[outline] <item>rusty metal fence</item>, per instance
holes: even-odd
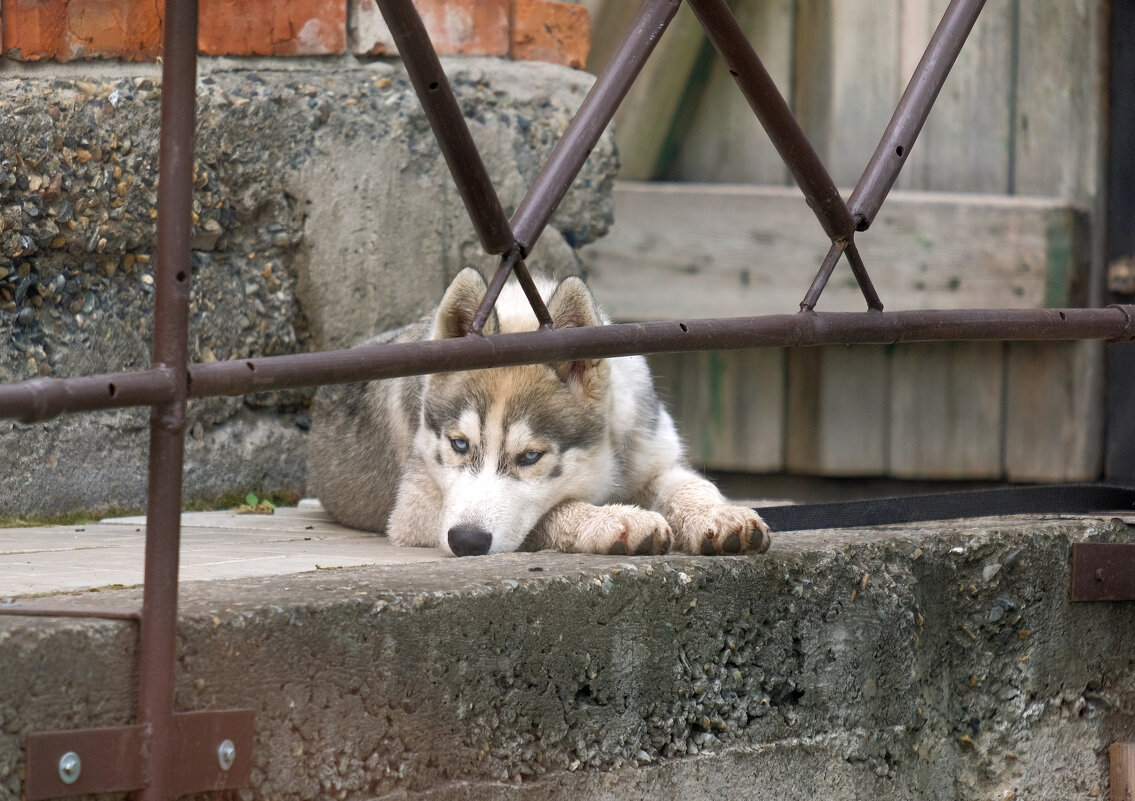
[[[678,9],[682,0],[645,0],[607,68],[603,71],[510,220],[505,214],[423,24],[410,0],[377,0],[485,251],[502,257],[475,318],[472,333],[464,338],[190,365],[187,344],[198,10],[196,0],[166,0],[158,199],[153,358],[148,370],[63,379],[41,378],[0,387],[0,417],[34,422],[64,413],[134,406],[151,406],[144,590],[141,609],[6,607],[0,613],[127,619],[140,625],[139,710],[135,726],[30,734],[27,751],[27,798],[36,799],[108,791],[137,791],[149,801],[248,784],[254,726],[251,710],[173,712],[180,522],[187,399],[572,358],[715,349],[946,340],[1135,340],[1135,306],[1084,309],[927,311],[887,313],[855,245],[855,234],[867,231],[896,179],[985,0],[952,0],[860,180],[846,203],[724,0],[686,0],[788,167],[832,244],[796,313],[755,317],[670,321],[555,330],[524,261]],[[481,329],[510,274],[522,285],[542,328],[533,332],[483,337]],[[820,313],[813,311],[842,256],[846,256],[868,308],[862,313]]]

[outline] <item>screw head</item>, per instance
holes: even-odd
[[[235,744],[231,740],[225,739],[218,748],[218,764],[223,771],[228,771],[232,766],[235,760],[236,754]]]
[[[81,772],[81,760],[78,754],[72,751],[69,751],[62,755],[59,760],[58,769],[60,779],[65,785],[70,785],[77,781]]]

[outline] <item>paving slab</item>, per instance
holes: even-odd
[[[180,580],[191,581],[281,575],[324,569],[386,564],[411,564],[448,558],[438,550],[394,547],[386,537],[338,526],[317,502],[309,501],[298,507],[277,508],[273,514],[240,514],[233,511],[189,512],[182,515]],[[145,517],[109,518],[87,525],[0,529],[0,597],[82,591],[111,586],[135,586],[143,581]]]

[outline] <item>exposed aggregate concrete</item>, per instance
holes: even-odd
[[[1072,604],[1067,601],[1068,547],[1073,540],[1135,541],[1135,533],[1120,521],[1016,519],[898,529],[782,535],[765,557],[588,558],[549,553],[505,555],[393,568],[355,568],[260,580],[204,583],[183,586],[177,706],[184,709],[255,707],[258,733],[252,786],[239,797],[290,799],[706,798],[1053,799],[1107,797],[1107,744],[1135,736],[1135,617],[1130,603]],[[32,729],[130,719],[129,656],[119,625],[0,619],[0,655],[10,678],[0,696],[0,785],[18,793],[21,737]],[[79,631],[90,639],[86,673],[75,672],[68,654]],[[67,698],[46,705],[40,699],[58,661]],[[110,591],[98,600],[118,604],[138,595]],[[123,648],[116,654],[97,650],[101,639]]]
[[[203,362],[349,346],[381,329],[408,322],[436,303],[450,277],[468,262],[493,270],[497,258],[483,254],[405,72],[393,63],[301,62],[302,66],[204,61],[198,91],[190,327],[190,359]],[[0,344],[0,382],[44,376],[72,376],[145,368],[150,362],[160,79],[92,66],[88,73],[38,71],[0,80],[0,114],[7,134],[0,146]],[[0,421],[0,516],[57,514],[77,509],[138,506],[144,498],[146,410],[72,416],[31,427]],[[504,204],[511,213],[590,85],[591,75],[550,65],[464,58],[446,62],[453,86]],[[200,499],[238,490],[300,490],[305,478],[306,393],[266,393],[239,398],[211,398],[191,403],[187,496]],[[530,259],[533,268],[561,274],[579,269],[573,250],[603,234],[611,220],[610,186],[616,169],[612,138],[607,135],[587,165]]]

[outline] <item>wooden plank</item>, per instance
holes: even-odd
[[[591,22],[590,48],[587,63],[587,71],[597,74],[606,66],[638,10],[640,4],[624,2],[617,0],[583,0],[582,4],[588,11]]]
[[[706,39],[700,25],[686,4],[682,4],[615,115],[615,136],[620,156],[620,175],[626,179],[647,180],[655,177],[661,154],[670,134],[672,122],[684,99],[684,92],[691,79],[691,73]],[[629,2],[607,2],[599,9],[592,27],[594,45],[587,65],[590,71],[597,73],[603,68],[624,36],[640,4]]]
[[[1103,214],[1098,202],[1106,107],[1106,4],[1100,0],[1035,0],[1020,5],[1015,134],[1014,190],[1063,198],[1093,208],[1090,266],[1076,261],[1067,267],[1081,284],[1100,281],[1103,259]],[[1097,478],[1103,427],[1102,349],[1092,342],[1080,345],[1015,343],[1008,348],[1008,412],[1006,436],[1006,469],[1011,477],[1023,479]],[[1099,298],[1099,286],[1085,286],[1088,299]]]
[[[948,191],[1007,193],[1009,186],[1014,55],[1012,49],[1015,0],[988,0],[940,93],[920,135],[911,150],[896,186],[901,188]],[[950,0],[901,0],[902,26],[900,68],[902,86],[907,84]]]
[[[1099,170],[1106,99],[1104,49],[1107,42],[1104,19],[1107,4],[1099,0],[1034,0],[1020,5],[1015,135],[1015,161],[1014,192],[1053,196],[1088,204],[1099,190]]]
[[[871,0],[803,0],[799,3],[796,33],[794,112],[837,184],[850,188],[858,181],[899,98],[900,2]],[[792,472],[827,475],[884,474],[887,469],[889,424],[889,358],[887,348],[832,348],[791,351],[789,358],[789,393],[786,462]],[[845,264],[841,264],[819,306],[825,310],[862,310],[863,302]],[[804,287],[822,259],[825,242],[821,238],[818,249],[777,272],[792,279],[791,298],[798,302]],[[891,308],[897,302],[891,295],[897,284],[876,257],[864,254],[873,279]],[[874,232],[859,239],[861,245],[876,236]]]
[[[603,304],[620,320],[674,319],[679,317],[728,316],[794,312],[827,248],[827,239],[799,192],[793,188],[620,182],[615,189],[616,224],[606,237],[580,251],[591,284]],[[947,308],[1039,308],[1047,304],[1063,305],[1072,296],[1067,265],[1083,253],[1081,213],[1063,203],[1036,199],[898,192],[888,202],[870,230],[857,239],[867,265],[888,309]],[[849,270],[841,265],[818,306],[823,311],[859,311],[865,307]]]
[[[891,433],[889,447],[889,462],[892,475],[903,478],[942,479],[1001,478],[1001,456],[1002,404],[1004,396],[1004,348],[1002,343],[974,342],[903,344],[893,349],[891,371]]]
[[[1111,801],[1135,801],[1135,742],[1118,742],[1110,744],[1109,753],[1109,759],[1110,797]]]
[[[714,53],[707,82],[695,104],[689,127],[680,134],[675,161],[663,175],[667,180],[770,184],[785,184],[788,179],[787,169],[741,93],[723,61]],[[789,96],[792,61],[792,30],[795,0],[747,0],[732,4],[737,20],[784,96]]]
[[[784,351],[758,350],[653,355],[650,359],[657,387],[673,416],[686,445],[691,462],[700,467],[723,470],[758,472],[774,472],[784,469]]]
[[[1005,468],[1008,479],[1018,481],[1085,481],[1098,479],[1101,470],[1104,402],[1102,342],[1018,342],[1008,344],[1006,391],[1007,400]]]
[[[900,0],[800,0],[798,7],[795,56],[794,106],[799,120],[838,186],[854,186],[874,151],[900,96],[899,68]]]
[[[888,348],[873,346],[834,346],[795,349],[788,352],[788,394],[785,462],[789,472],[832,476],[885,475],[888,467],[890,368]]]

